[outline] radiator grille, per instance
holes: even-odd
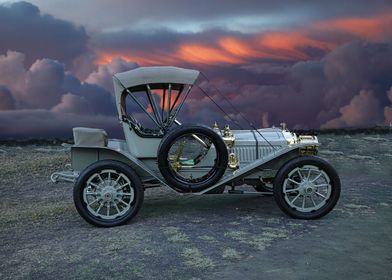
[[[252,162],[256,160],[256,150],[254,146],[244,147],[240,147],[236,146],[232,150],[236,155],[241,164],[242,163],[248,163]],[[266,156],[274,151],[273,147],[267,146],[262,146],[258,148],[259,154],[259,159]],[[281,148],[276,146],[275,146],[277,148]]]

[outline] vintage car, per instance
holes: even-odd
[[[319,145],[317,136],[299,136],[288,131],[286,127],[257,129],[249,122],[250,129],[231,130],[228,125],[220,129],[216,123],[211,127],[195,123],[181,124],[177,117],[185,102],[196,87],[216,105],[218,109],[224,110],[212,96],[195,82],[201,74],[199,71],[174,67],[142,67],[114,75],[113,78],[118,114],[126,140],[108,139],[106,132],[101,129],[85,128],[73,128],[74,144],[71,148],[72,161],[69,170],[54,173],[51,177],[53,182],[65,181],[74,183],[74,203],[80,215],[88,222],[97,226],[109,227],[124,224],[137,214],[143,202],[145,189],[155,187],[168,187],[178,192],[193,195],[230,193],[235,194],[248,193],[242,185],[254,186],[254,192],[265,195],[272,194],[281,210],[293,218],[306,219],[320,218],[330,212],[337,203],[340,193],[340,180],[337,173],[329,163],[317,156]],[[222,93],[220,97],[236,109]],[[248,121],[244,114],[237,112],[239,116]],[[234,123],[239,124],[228,115]]]

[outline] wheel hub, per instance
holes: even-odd
[[[103,188],[100,193],[101,198],[105,201],[108,202],[114,201],[114,200],[116,196],[116,191],[112,186],[108,186],[104,188]]]
[[[302,195],[306,195],[314,193],[315,189],[312,183],[307,180],[306,180],[300,184],[299,187],[299,191]]]

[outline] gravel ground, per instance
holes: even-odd
[[[272,197],[265,197],[257,195],[210,195],[199,197],[185,197],[165,189],[154,189],[146,191],[144,206],[136,218],[126,225],[113,228],[98,228],[88,225],[77,213],[72,202],[72,185],[63,183],[53,185],[49,180],[49,175],[63,167],[69,160],[68,150],[61,146],[24,146],[20,147],[0,146],[0,209],[2,214],[0,221],[0,279],[220,279],[343,279],[392,279],[392,211],[392,135],[358,135],[352,136],[321,135],[322,148],[320,155],[329,160],[339,172],[342,182],[342,193],[338,206],[327,216],[317,221],[306,221],[290,219],[279,210]]]

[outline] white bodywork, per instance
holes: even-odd
[[[118,114],[123,127],[125,140],[107,140],[105,131],[80,128],[74,130],[75,145],[73,151],[72,166],[75,171],[79,172],[91,163],[104,158],[114,158],[125,161],[141,173],[143,178],[151,176],[162,184],[166,184],[160,173],[156,162],[158,149],[163,137],[146,137],[135,131],[131,124],[123,119],[125,113],[123,108],[125,96],[130,93],[128,88],[160,83],[167,84],[180,84],[193,86],[199,75],[199,71],[172,67],[143,67],[126,72],[117,74],[113,77]],[[239,179],[249,179],[272,178],[283,162],[303,152],[317,153],[318,141],[316,136],[298,137],[284,128],[268,128],[255,130],[232,130],[234,145],[228,146],[229,152],[234,155],[239,164],[236,168],[227,168],[225,175],[220,181],[209,189]],[[216,132],[225,140],[225,131],[215,128]],[[263,170],[262,166],[267,166]]]
[[[241,126],[226,113],[196,81],[200,71],[169,67],[148,67],[117,74],[113,77],[118,114],[123,128],[125,140],[108,140],[106,132],[100,129],[82,128],[74,128],[74,144],[71,149],[71,163],[69,170],[53,173],[50,179],[54,182],[65,181],[74,183],[74,201],[79,214],[89,223],[100,226],[114,226],[123,224],[132,218],[138,211],[143,201],[144,189],[165,186],[177,192],[194,195],[232,193],[237,194],[248,193],[273,194],[278,205],[285,213],[293,217],[311,219],[320,217],[331,211],[338,199],[340,190],[340,182],[337,174],[327,162],[317,157],[302,155],[317,155],[319,143],[316,136],[299,136],[287,130],[283,122],[280,128],[257,129],[244,117],[252,130],[231,130],[228,125],[220,128],[216,122],[211,128],[196,124],[182,125],[177,118],[193,87],[197,87],[221,109],[234,125]],[[245,191],[235,186],[252,185],[256,191]]]

